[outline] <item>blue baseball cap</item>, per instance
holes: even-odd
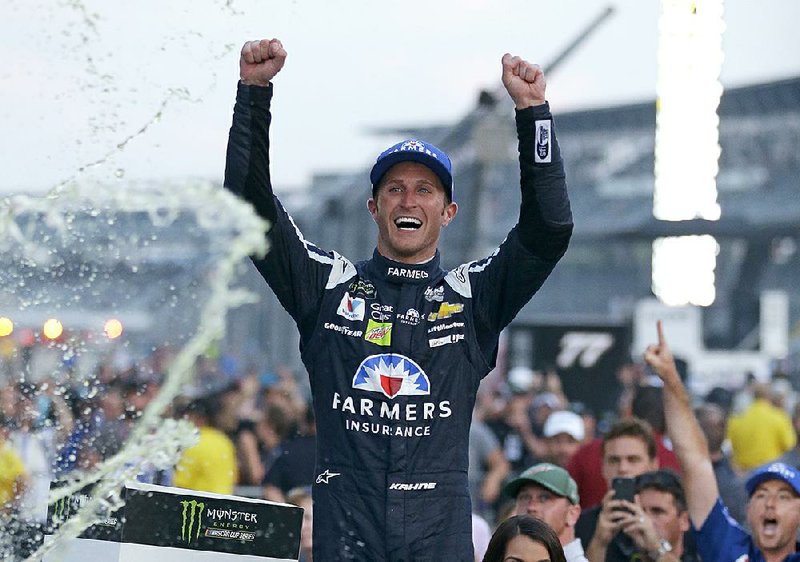
[[[419,140],[409,139],[396,144],[383,151],[378,157],[370,173],[370,180],[374,189],[391,166],[404,161],[411,161],[420,163],[430,168],[440,179],[450,201],[453,201],[454,189],[452,175],[452,164],[447,154],[434,145]]]
[[[800,472],[795,468],[781,462],[775,462],[762,467],[753,472],[746,482],[745,486],[749,497],[752,495],[759,484],[768,480],[782,480],[791,486],[799,496],[800,494]]]

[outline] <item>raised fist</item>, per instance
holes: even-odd
[[[505,87],[514,102],[517,109],[521,109],[545,103],[545,95],[546,83],[544,74],[539,65],[530,63],[516,56],[506,53],[502,59],[502,80]]]
[[[249,85],[267,86],[272,78],[283,68],[287,54],[281,43],[278,39],[263,39],[254,41],[248,41],[242,47],[240,59],[240,78],[243,83]]]

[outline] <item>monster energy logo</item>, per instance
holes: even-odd
[[[68,518],[70,513],[70,497],[62,497],[56,501],[53,505],[53,521],[62,522]]]
[[[183,506],[182,517],[181,539],[188,543],[192,542],[192,536],[194,532],[194,540],[199,539],[202,522],[202,515],[205,507],[204,503],[194,500],[189,501],[182,501],[179,503]],[[195,520],[197,524],[195,528]]]
[[[89,496],[82,494],[74,496],[68,496],[60,498],[53,504],[53,523],[62,523],[72,515],[76,510],[82,506],[89,500]]]

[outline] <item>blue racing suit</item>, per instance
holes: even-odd
[[[469,429],[478,385],[495,363],[499,334],[540,287],[566,249],[573,228],[563,166],[547,104],[517,111],[522,193],[520,220],[492,255],[445,272],[440,266],[440,255],[418,266],[395,262],[375,252],[371,259],[355,264],[335,252],[325,251],[306,241],[272,192],[269,171],[269,136],[271,88],[239,85],[229,140],[224,186],[253,204],[259,214],[271,222],[269,254],[253,262],[299,328],[302,359],[309,374],[317,425],[316,482],[313,489],[315,561],[472,561],[471,510],[467,478]]]

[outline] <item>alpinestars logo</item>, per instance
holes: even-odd
[[[398,395],[430,395],[430,381],[422,369],[411,359],[402,355],[388,353],[386,354],[373,355],[364,359],[356,371],[353,381],[353,388],[373,392],[381,393],[391,399]]]
[[[316,481],[317,484],[329,484],[331,478],[342,475],[340,473],[330,472],[327,468],[325,471],[317,476]]]
[[[179,503],[183,506],[182,515],[181,539],[188,544],[199,539],[202,523],[202,518],[205,507],[205,503],[194,500],[182,501]]]

